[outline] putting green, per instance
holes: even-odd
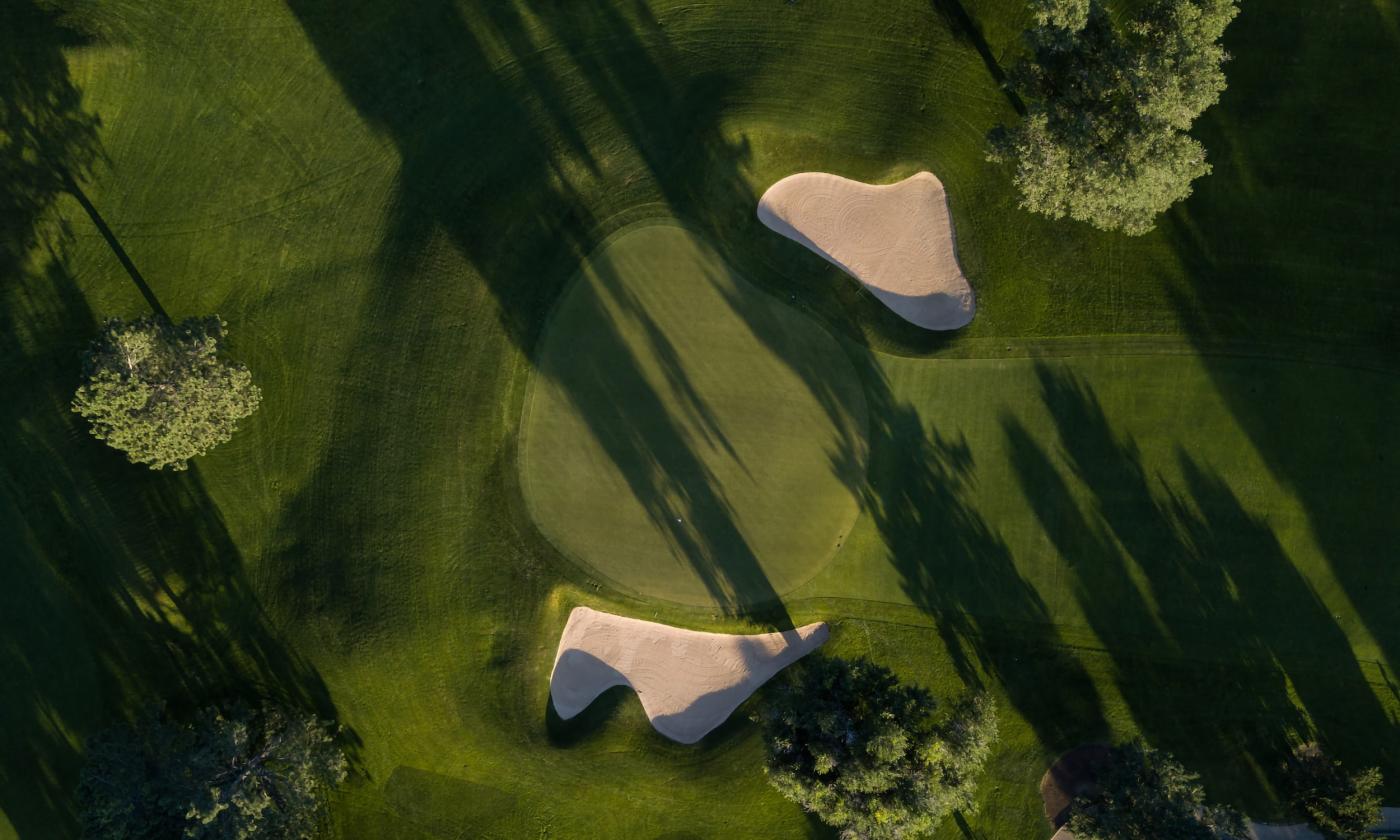
[[[597,248],[557,306],[542,342],[523,424],[522,475],[528,507],[542,531],[563,551],[616,585],[644,595],[691,604],[739,607],[770,601],[816,574],[837,547],[859,511],[854,487],[864,474],[866,415],[858,377],[837,342],[809,319],[745,282],[698,236],[675,224],[647,223],[625,229]]]

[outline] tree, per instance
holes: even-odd
[[[186,469],[188,460],[231,438],[239,421],[254,413],[262,397],[246,366],[219,357],[219,345],[227,325],[217,316],[189,319],[176,326],[161,318],[148,317],[129,322],[112,318],[91,346],[85,360],[84,379],[73,400],[73,410],[89,420],[93,435],[125,453],[131,462],[149,464],[152,469]]]
[[[1186,133],[1199,115],[1216,102],[1227,84],[1221,67],[1228,57],[1218,40],[1238,11],[1234,0],[1157,0],[1120,30],[1098,0],[1033,0],[1036,25],[1025,34],[1032,53],[1011,73],[1011,86],[1027,104],[1027,115],[1014,127],[997,126],[989,137],[989,160],[1010,164],[1023,208],[1057,219],[1067,216],[1102,228],[1137,235],[1151,231],[1160,212],[1190,195],[1193,181],[1211,171],[1203,146]]]
[[[1061,36],[1065,39],[1056,41],[1056,48],[1061,49],[1068,47],[1074,34],[1083,30],[1088,23],[1091,6],[1090,0],[1033,0],[1032,6],[1037,26],[1037,38],[1043,38]]]
[[[768,690],[755,718],[762,726],[766,743],[768,779],[784,796],[838,829],[846,840],[908,837],[928,832],[952,811],[975,812],[975,782],[997,737],[996,709],[981,695],[962,699],[945,716],[935,717],[933,697],[920,688],[904,685],[887,669],[869,662],[817,657],[809,659]]]
[[[1093,797],[1081,797],[1073,803],[1068,829],[1079,840],[1224,840],[1245,835],[1244,818],[1231,808],[1207,804],[1198,776],[1188,771],[1168,754],[1139,743],[1130,743],[1114,749],[1111,763],[1099,779],[1100,793]]]
[[[77,790],[85,836],[99,840],[255,840],[259,838],[310,838],[322,824],[325,795],[346,777],[347,761],[334,742],[335,728],[310,715],[266,705],[258,709],[239,705],[202,710],[190,723],[177,722],[162,714],[148,717],[135,727],[118,726],[92,738]]]
[[[1381,820],[1381,794],[1382,775],[1379,768],[1373,767],[1351,775],[1347,774],[1340,763],[1329,758],[1315,745],[1306,745],[1296,750],[1291,760],[1286,766],[1290,799],[1294,807],[1321,834],[1329,840],[1365,840],[1372,837],[1369,829]]]

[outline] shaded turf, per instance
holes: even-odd
[[[942,692],[985,680],[1010,712],[973,836],[1034,837],[1044,829],[1034,786],[1050,758],[1082,740],[1142,731],[1204,771],[1211,790],[1269,816],[1281,728],[1316,721],[1351,760],[1379,761],[1394,780],[1393,746],[1347,721],[1376,721],[1398,638],[1390,604],[1393,480],[1369,459],[1393,452],[1393,392],[1373,373],[1307,373],[1207,354],[1196,367],[1007,364],[1015,393],[982,391],[953,367],[925,378],[870,359],[863,346],[950,357],[1027,356],[1045,336],[1081,336],[1094,354],[1113,348],[1099,336],[1153,333],[1170,352],[1264,345],[1386,368],[1397,343],[1396,157],[1387,80],[1400,50],[1394,2],[1248,4],[1229,32],[1231,89],[1199,130],[1218,169],[1156,235],[1133,241],[1020,215],[1004,175],[981,160],[984,131],[1015,113],[993,72],[1012,58],[1027,14],[1021,0],[725,2],[111,0],[62,25],[15,0],[0,7],[0,102],[10,103],[0,158],[45,164],[7,183],[0,284],[1,594],[0,812],[20,837],[69,836],[81,736],[163,694],[190,703],[236,689],[279,692],[338,716],[357,736],[360,774],[336,811],[342,836],[787,837],[819,832],[763,785],[752,731],[739,720],[694,750],[662,743],[625,694],[565,727],[547,715],[545,674],[568,608],[578,601],[713,629],[743,626],[597,589],[533,530],[516,483],[515,429],[545,316],[586,254],[637,218],[672,217],[705,234],[737,272],[844,336],[865,380],[874,462],[865,545],[870,601],[813,599],[786,605],[792,621],[837,618],[833,651],[870,654]],[[181,477],[146,474],[89,439],[66,409],[82,347],[103,317],[148,312],[147,292],[174,317],[219,311],[231,324],[230,349],[257,374],[266,403],[238,436]],[[755,195],[780,176],[815,168],[869,181],[890,180],[929,167],[946,183],[980,314],[965,337],[931,339],[906,328],[832,268],[753,222]],[[79,167],[91,117],[104,159],[82,186],[146,288],[140,289],[82,205],[52,190],[53,167]],[[1007,403],[944,414],[935,395],[944,386]],[[1198,406],[1190,415],[1159,431],[1147,413]],[[974,577],[927,576],[932,562],[980,569]],[[773,349],[806,382],[825,373]],[[890,462],[897,441],[923,457]],[[1242,636],[1215,656],[1211,636]]]
[[[735,612],[773,603],[816,573],[834,553],[857,513],[857,488],[864,478],[866,416],[859,380],[838,343],[815,323],[738,278],[702,239],[673,224],[648,224],[626,228],[592,254],[555,310],[540,349],[521,431],[522,484],[534,520],[555,545],[617,587],[646,596]],[[825,375],[811,383],[803,379],[783,358],[801,358]]]
[[[1388,666],[1391,622],[1375,618],[1350,593],[1388,587],[1392,571],[1382,563],[1358,573],[1362,558],[1382,556],[1397,535],[1389,524],[1351,530],[1347,543],[1325,550],[1292,477],[1273,474],[1214,383],[1228,376],[1263,406],[1289,401],[1289,421],[1280,431],[1296,451],[1314,453],[1308,486],[1345,474],[1376,493],[1348,498],[1356,522],[1385,523],[1396,480],[1382,456],[1400,443],[1388,421],[1400,408],[1400,389],[1392,375],[1268,358],[1207,358],[1166,351],[1162,343],[1117,339],[1051,359],[875,360],[889,400],[871,399],[872,415],[904,418],[883,428],[873,424],[867,511],[836,561],[794,596],[908,603],[932,619],[969,681],[990,668],[1017,711],[1044,742],[1054,743],[1073,727],[1062,714],[1085,699],[1084,682],[1097,681],[1097,710],[1080,710],[1081,723],[1128,712],[1138,731],[1205,766],[1231,766],[1229,791],[1258,809],[1270,798],[1276,767],[1255,768],[1284,748],[1288,734],[1314,730],[1341,749],[1388,764],[1400,749],[1389,723],[1398,710]],[[1048,683],[1025,679],[1024,665],[987,654],[988,639],[1032,637],[1061,649],[1058,678]],[[1112,681],[1093,680],[1081,659],[1090,651],[1112,663]],[[1216,714],[1199,701],[1202,680],[1211,682]],[[1317,432],[1340,416],[1347,422],[1328,436]]]

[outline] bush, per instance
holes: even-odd
[[[975,812],[975,778],[981,771],[998,733],[994,706],[983,697],[970,697],[956,704],[947,715],[935,717],[933,697],[920,688],[900,684],[889,670],[868,662],[815,657],[806,661],[767,691],[755,719],[762,724],[767,748],[767,775],[779,792],[840,831],[843,838],[901,838],[929,832],[952,811]]]
[[[1290,800],[1294,808],[1321,834],[1329,840],[1366,840],[1372,836],[1369,829],[1380,821],[1382,804],[1380,790],[1383,779],[1379,768],[1370,768],[1355,774],[1347,774],[1340,763],[1330,759],[1315,745],[1305,745],[1297,750],[1286,768]]]
[[[77,791],[85,837],[107,840],[255,840],[259,838],[313,838],[323,819],[325,795],[346,777],[347,760],[334,743],[335,729],[309,715],[268,705],[256,710],[237,704],[226,709],[206,708],[190,722],[177,722],[163,715],[150,716],[135,727],[119,726],[93,737]]]
[[[91,434],[126,454],[131,463],[148,463],[152,469],[186,469],[188,460],[231,438],[239,421],[253,414],[262,396],[246,367],[219,357],[219,347],[226,325],[218,316],[189,319],[176,326],[163,319],[147,318],[129,322],[113,318],[92,344],[85,359],[84,380],[73,401],[73,410],[91,422]]]
[[[1139,743],[1130,743],[1114,749],[1111,763],[1099,778],[1100,793],[1093,797],[1081,797],[1073,804],[1068,828],[1078,840],[1223,840],[1244,836],[1245,826],[1243,817],[1233,809],[1207,804],[1198,776],[1188,771],[1168,754]]]

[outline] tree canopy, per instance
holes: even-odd
[[[928,832],[952,811],[975,812],[975,784],[998,733],[994,706],[982,696],[972,696],[955,703],[947,714],[936,716],[934,699],[922,688],[901,684],[890,670],[869,662],[814,657],[770,687],[756,716],[763,728],[767,750],[767,776],[780,793],[839,830],[846,840],[908,837]]]
[[[1200,114],[1218,100],[1227,83],[1221,66],[1229,57],[1218,41],[1238,10],[1234,0],[1155,0],[1143,12],[1120,29],[1099,0],[1033,0],[1036,25],[1025,34],[1031,53],[1011,73],[1011,87],[1028,105],[1020,124],[995,129],[990,136],[990,160],[1011,164],[1022,207],[1052,218],[1070,217],[1106,230],[1138,235],[1153,229],[1157,215],[1191,194],[1193,181],[1211,171],[1204,147],[1186,133]]]
[[[1226,840],[1244,835],[1244,818],[1232,808],[1208,804],[1198,776],[1188,771],[1168,754],[1139,743],[1130,743],[1114,749],[1111,763],[1099,778],[1100,793],[1093,797],[1081,797],[1073,804],[1068,827],[1078,840]]]
[[[1379,768],[1370,768],[1354,774],[1347,773],[1340,762],[1330,759],[1314,745],[1299,748],[1288,765],[1289,796],[1294,808],[1321,834],[1329,840],[1364,840],[1373,836],[1368,830],[1380,821],[1382,803],[1380,789],[1383,779]]]
[[[259,838],[309,838],[315,834],[322,821],[325,795],[346,777],[347,761],[334,742],[334,727],[307,714],[266,705],[258,709],[241,706],[205,709],[189,722],[179,722],[162,715],[152,715],[134,727],[118,726],[92,738],[77,791],[85,837],[115,840],[255,840]]]
[[[246,366],[221,358],[218,347],[227,326],[218,316],[188,319],[177,326],[155,316],[128,322],[112,318],[86,355],[83,381],[73,401],[73,410],[89,420],[93,435],[125,453],[131,462],[148,464],[153,469],[186,469],[188,460],[231,438],[239,421],[254,413],[262,397]]]

